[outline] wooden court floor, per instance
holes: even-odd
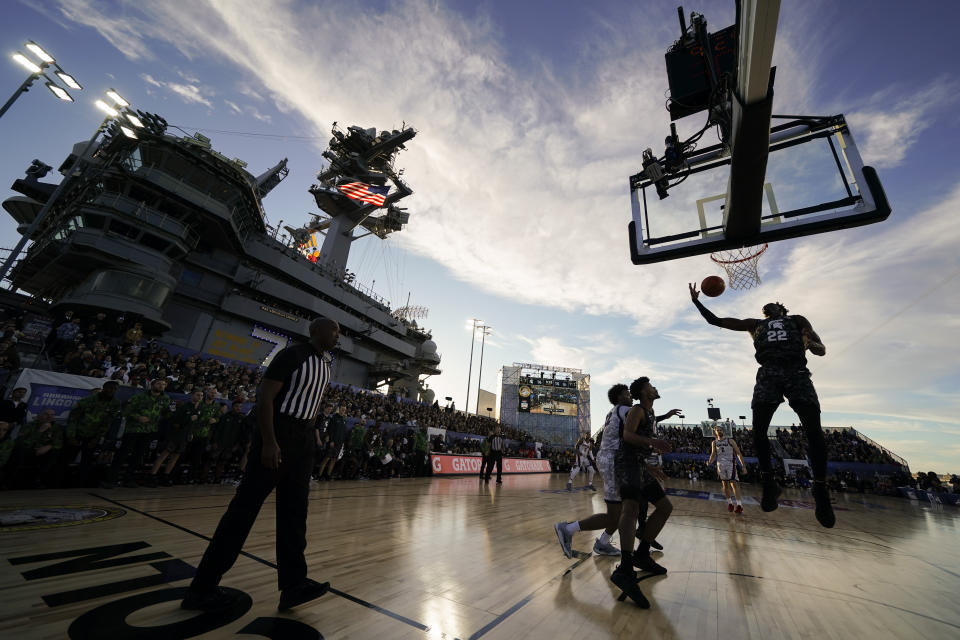
[[[779,510],[765,515],[756,504],[758,488],[744,484],[745,513],[735,517],[716,496],[720,485],[672,480],[674,512],[659,539],[666,549],[656,557],[670,572],[639,583],[654,606],[646,611],[616,600],[609,576],[618,558],[586,556],[566,560],[559,548],[552,524],[604,510],[601,492],[563,491],[566,475],[505,476],[503,486],[479,484],[473,477],[321,483],[311,490],[307,558],[312,578],[331,581],[332,592],[290,613],[277,614],[273,495],[267,502],[239,560],[222,584],[248,595],[237,609],[218,616],[192,614],[176,607],[234,488],[230,486],[15,492],[0,493],[0,511],[8,525],[0,533],[0,638],[243,638],[483,638],[487,639],[636,638],[734,639],[739,638],[882,638],[939,639],[960,637],[960,512],[957,508],[876,496],[838,495],[836,528],[825,530],[815,522],[808,493],[786,490]],[[93,522],[40,528],[32,518],[82,518]],[[573,548],[586,552],[592,548],[594,533],[577,533]],[[23,517],[20,529],[9,524],[18,515]]]

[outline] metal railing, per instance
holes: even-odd
[[[193,227],[170,215],[147,206],[144,202],[140,202],[116,192],[103,192],[93,199],[91,203],[109,208],[113,210],[135,218],[148,224],[180,238],[186,243],[189,249],[195,248],[199,241],[199,233]]]

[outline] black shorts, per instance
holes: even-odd
[[[809,407],[820,409],[819,400],[811,379],[811,373],[805,366],[794,367],[777,365],[765,365],[758,368],[751,407],[777,405],[781,404],[785,396],[793,409]]]
[[[643,461],[629,454],[618,451],[615,461],[615,473],[621,500],[647,501],[655,504],[666,495],[662,487],[649,471]]]
[[[666,496],[663,488],[658,481],[654,480],[638,488],[634,488],[629,486],[620,486],[620,492],[622,500],[635,500],[639,502],[647,502],[654,504],[658,502]]]

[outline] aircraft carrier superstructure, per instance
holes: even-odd
[[[417,133],[411,128],[389,131],[349,127],[343,132],[335,124],[329,148],[323,155],[330,164],[310,190],[322,212],[300,228],[270,228],[261,200],[288,175],[286,158],[256,177],[242,160],[230,159],[212,149],[209,139],[201,135],[171,136],[162,117],[138,112],[146,125],[133,140],[108,127],[94,145],[78,144],[59,168],[66,182],[30,239],[32,243],[10,273],[11,285],[51,304],[54,310],[70,308],[82,313],[105,310],[136,317],[163,342],[186,349],[259,365],[288,342],[306,339],[309,320],[321,314],[339,321],[342,335],[333,366],[334,381],[371,389],[387,383],[395,391],[407,390],[410,398],[432,401],[432,391],[423,392],[423,378],[440,373],[437,346],[409,315],[391,309],[386,302],[357,284],[346,268],[351,242],[370,233],[382,238],[403,228],[409,215],[396,204],[412,192],[394,165],[396,156]],[[50,168],[35,160],[24,178],[16,180],[12,188],[23,195],[10,197],[2,204],[24,232],[58,186],[41,180]],[[390,189],[381,203],[370,204],[345,196],[341,186],[350,183]],[[322,246],[312,240],[323,234]],[[312,256],[305,246],[317,246]]]

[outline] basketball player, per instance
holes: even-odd
[[[672,505],[655,475],[648,469],[645,460],[651,448],[658,453],[667,453],[673,449],[668,441],[654,438],[658,418],[653,411],[653,401],[660,397],[658,391],[645,376],[632,381],[629,394],[639,402],[629,410],[620,429],[620,444],[615,456],[615,474],[622,501],[619,529],[622,560],[611,576],[611,581],[639,606],[647,609],[650,605],[638,586],[634,566],[656,575],[666,574],[666,569],[655,562],[649,555],[650,546],[662,529],[672,511]],[[654,505],[655,510],[646,520],[636,555],[633,550],[635,530],[640,508],[640,502],[644,500]],[[679,413],[677,408],[662,416],[663,420]]]
[[[739,514],[743,511],[739,488],[739,480],[736,467],[736,461],[739,460],[742,469],[747,469],[741,452],[735,441],[731,438],[725,437],[723,427],[718,423],[714,427],[715,440],[711,443],[711,453],[707,463],[708,468],[716,460],[718,475],[726,498],[728,502],[728,511]],[[736,500],[735,508],[730,495],[731,487]]]
[[[586,488],[596,491],[593,482],[593,478],[596,465],[593,450],[593,441],[589,434],[580,436],[575,447],[576,456],[566,488],[567,491],[572,491],[572,483],[578,473],[582,472],[588,474],[589,482]]]
[[[574,533],[588,530],[605,529],[595,541],[593,552],[598,555],[618,556],[621,552],[610,541],[612,534],[616,532],[620,516],[621,500],[614,473],[614,454],[619,444],[621,428],[632,401],[628,387],[623,384],[617,384],[608,389],[608,399],[614,406],[607,415],[600,440],[601,446],[597,461],[604,487],[604,500],[608,509],[605,514],[596,513],[584,519],[571,522],[562,521],[555,524],[554,528],[565,556],[571,558],[573,554],[571,546]]]
[[[806,349],[818,356],[825,356],[825,347],[807,319],[798,315],[788,315],[788,310],[779,302],[767,303],[762,309],[764,319],[718,318],[699,301],[699,293],[694,283],[689,283],[689,289],[692,301],[709,324],[731,330],[750,332],[753,338],[756,359],[760,365],[757,373],[752,402],[754,442],[763,485],[762,509],[766,512],[775,511],[780,490],[772,470],[767,432],[773,415],[785,396],[800,419],[808,440],[808,454],[814,478],[812,490],[816,505],[815,516],[822,526],[829,528],[834,526],[835,520],[826,483],[826,447],[820,420],[819,400],[806,365]]]
[[[308,578],[305,557],[308,497],[315,450],[315,423],[320,410],[323,393],[330,379],[330,367],[326,352],[336,347],[340,326],[333,320],[320,317],[311,322],[309,342],[288,347],[276,355],[265,373],[257,395],[255,414],[259,431],[255,436],[245,474],[202,559],[181,608],[214,612],[229,609],[236,599],[218,586],[221,578],[235,562],[267,496],[276,486],[276,545],[279,586],[281,593],[278,609],[286,610],[319,597],[328,591],[329,583],[319,583]]]

